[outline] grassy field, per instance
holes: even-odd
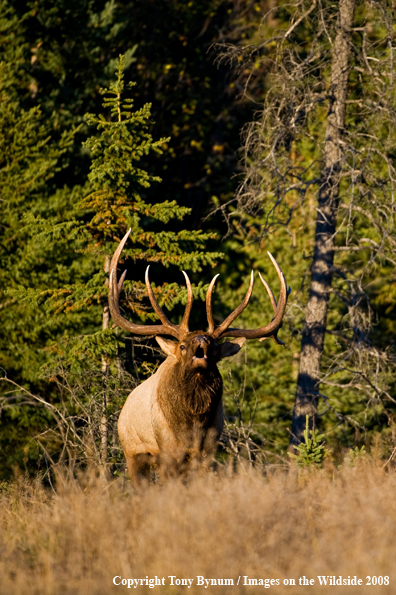
[[[225,472],[192,478],[187,484],[177,480],[161,485],[152,485],[138,493],[123,478],[104,485],[91,471],[75,481],[58,478],[54,491],[22,478],[3,488],[0,509],[0,593],[10,595],[145,593],[258,593],[267,588],[278,594],[375,593],[396,594],[396,474],[394,469],[383,468],[380,463],[364,462],[357,467],[328,468],[323,471],[300,473],[295,469],[275,471],[265,477],[255,470],[239,468],[238,473]],[[362,579],[361,586],[320,585],[318,576]],[[122,585],[122,580],[143,579],[156,579],[162,585]],[[366,586],[368,576],[376,578],[377,585]],[[298,583],[304,576],[313,583],[305,586]],[[211,583],[211,579],[223,581],[223,585]],[[258,582],[253,586],[244,584],[250,580]],[[284,585],[285,580],[296,584]]]

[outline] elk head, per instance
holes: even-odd
[[[152,325],[142,325],[131,323],[122,316],[119,306],[119,298],[126,275],[125,270],[117,282],[117,269],[119,258],[129,235],[130,229],[120,243],[111,261],[109,287],[109,304],[111,315],[116,325],[137,335],[155,336],[162,350],[169,356],[176,359],[182,367],[188,366],[194,369],[199,373],[209,370],[221,359],[237,353],[246,339],[263,339],[271,338],[279,344],[285,344],[277,338],[277,333],[281,326],[290,289],[287,289],[285,277],[273,256],[268,252],[270,258],[278,274],[282,286],[278,304],[269,286],[259,273],[260,278],[270,298],[274,313],[272,321],[265,326],[255,329],[237,329],[230,326],[246,307],[251,297],[254,281],[253,270],[251,274],[250,285],[243,301],[219,326],[215,324],[211,305],[214,286],[218,275],[214,277],[209,286],[206,299],[206,308],[208,324],[208,332],[200,331],[190,332],[188,324],[193,302],[193,294],[191,284],[187,274],[183,271],[187,287],[187,302],[183,318],[179,326],[171,323],[159,305],[154,295],[149,279],[149,265],[146,270],[145,280],[149,298],[152,306],[162,324]],[[225,337],[236,337],[233,341],[220,344],[219,340]],[[165,335],[174,337],[177,342],[161,337]]]

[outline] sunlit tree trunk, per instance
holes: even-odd
[[[314,252],[308,301],[305,314],[305,323],[302,336],[299,372],[298,376],[290,446],[298,445],[302,440],[308,414],[313,427],[317,410],[321,359],[323,351],[329,299],[332,286],[334,251],[334,238],[339,200],[339,188],[343,154],[342,139],[345,120],[348,78],[350,67],[351,43],[351,30],[356,0],[339,0],[338,29],[333,45],[332,58],[331,85],[328,93],[329,107],[327,119],[323,166],[318,199]]]

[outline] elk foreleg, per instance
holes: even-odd
[[[133,485],[138,486],[149,483],[151,476],[151,466],[156,465],[156,458],[148,453],[142,453],[130,457],[126,457],[127,466],[129,475]]]

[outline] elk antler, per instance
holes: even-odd
[[[119,298],[126,275],[126,269],[122,274],[119,281],[117,283],[117,269],[119,258],[131,231],[131,228],[123,238],[113,256],[110,267],[109,290],[109,306],[111,315],[116,325],[135,334],[148,336],[161,335],[170,335],[180,340],[188,333],[188,323],[193,301],[193,294],[190,281],[186,273],[183,271],[186,280],[188,297],[184,315],[180,325],[175,325],[169,321],[167,317],[159,305],[154,295],[149,279],[149,265],[146,270],[145,280],[149,298],[152,306],[162,323],[161,325],[140,325],[132,323],[125,319],[121,314],[119,306]]]
[[[266,289],[271,301],[272,307],[275,315],[276,315],[277,303],[272,291],[270,287],[262,276],[259,271],[259,277],[262,283]],[[265,336],[259,339],[260,343],[268,338],[272,338],[277,344],[283,345],[284,347],[285,343],[277,337],[277,331],[269,337]],[[286,301],[291,291],[290,286],[287,292]],[[279,327],[279,329],[282,325],[282,321]]]
[[[281,326],[285,312],[288,296],[290,294],[291,288],[287,289],[285,278],[278,264],[273,256],[268,251],[268,254],[277,272],[281,285],[281,290],[278,304],[269,286],[259,273],[260,278],[268,293],[274,312],[274,318],[270,323],[263,327],[255,329],[243,329],[229,328],[230,324],[239,316],[248,304],[253,289],[254,279],[252,270],[250,285],[245,297],[241,304],[216,328],[214,322],[211,306],[211,298],[214,285],[217,276],[213,279],[208,289],[206,304],[209,328],[209,332],[217,339],[224,337],[244,337],[248,339],[260,338],[262,340],[271,337],[278,343],[284,345],[277,337],[277,333]]]
[[[240,305],[229,315],[219,327],[215,328],[215,325],[212,311],[211,302],[212,294],[215,282],[219,275],[215,276],[209,286],[206,299],[206,307],[209,329],[208,327],[208,332],[212,334],[214,338],[219,338],[222,334],[230,325],[242,312],[246,307],[250,299],[254,283],[253,271],[252,270],[250,284],[248,290],[244,299]]]

